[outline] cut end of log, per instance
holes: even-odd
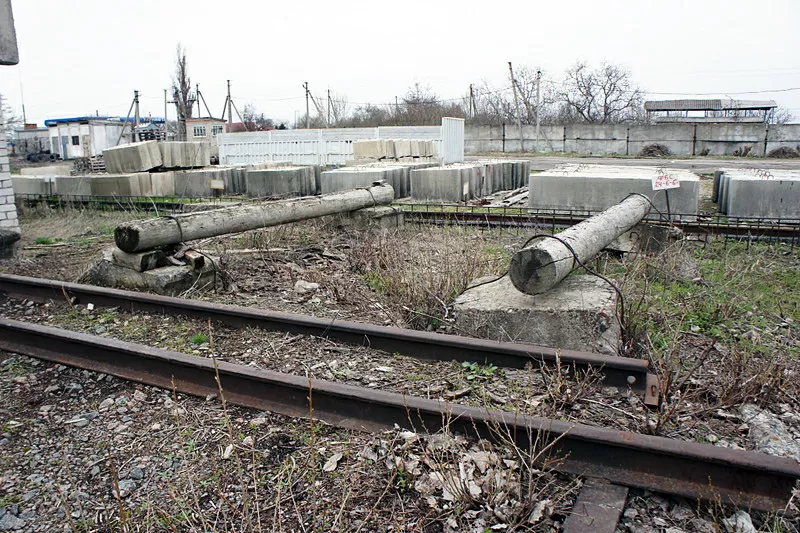
[[[116,227],[114,234],[116,246],[121,250],[128,253],[136,253],[139,242],[139,232],[134,228],[127,224],[123,224]]]
[[[553,287],[558,281],[557,266],[553,258],[547,251],[532,247],[520,251],[513,256],[509,268],[509,276],[515,288],[521,292],[532,295],[541,294]]]

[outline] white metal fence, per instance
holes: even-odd
[[[457,148],[450,147],[443,143],[443,134],[446,129],[451,132],[447,138],[451,142],[458,142],[458,128],[460,123],[460,139],[461,160],[463,160],[464,127],[462,119],[442,119],[442,126],[411,126],[407,127],[395,126],[368,128],[351,128],[292,130],[276,130],[264,132],[250,132],[221,134],[217,136],[221,164],[254,164],[272,161],[288,161],[298,164],[342,164],[353,159],[353,141],[365,139],[396,139],[433,140],[438,154],[457,153]],[[444,126],[447,120],[454,120],[458,122]]]

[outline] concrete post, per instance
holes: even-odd
[[[235,233],[361,209],[392,202],[394,198],[394,189],[384,183],[363,189],[357,189],[329,195],[230,207],[220,209],[125,223],[115,228],[115,241],[118,248],[125,252],[133,253],[178,243],[230,233]]]
[[[615,239],[640,222],[648,212],[651,206],[648,199],[640,195],[632,195],[620,203],[556,235],[558,239],[543,237],[536,240],[529,246],[517,252],[512,258],[509,273],[513,285],[521,292],[533,295],[545,292],[557,284],[580,264],[575,259],[575,254],[581,263],[586,263]]]

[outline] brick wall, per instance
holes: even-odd
[[[8,153],[6,145],[0,148],[0,228],[10,229],[20,231],[14,199],[14,191],[13,193]]]

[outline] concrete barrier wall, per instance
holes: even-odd
[[[696,124],[623,125],[581,124],[557,126],[541,126],[537,144],[535,126],[527,125],[522,127],[524,152],[572,152],[588,155],[604,155],[608,154],[637,155],[648,144],[664,144],[674,155],[698,155],[708,149],[708,155],[736,155],[748,149],[751,155],[760,156],[782,146],[797,148],[800,144],[800,125],[731,124]],[[497,126],[466,126],[465,131],[465,153],[502,152],[520,152],[519,128],[512,124]]]
[[[780,127],[776,127],[770,128],[766,147],[767,155],[771,151],[778,148],[785,147],[797,149],[800,147],[800,124],[793,124],[791,125],[784,125]]]

